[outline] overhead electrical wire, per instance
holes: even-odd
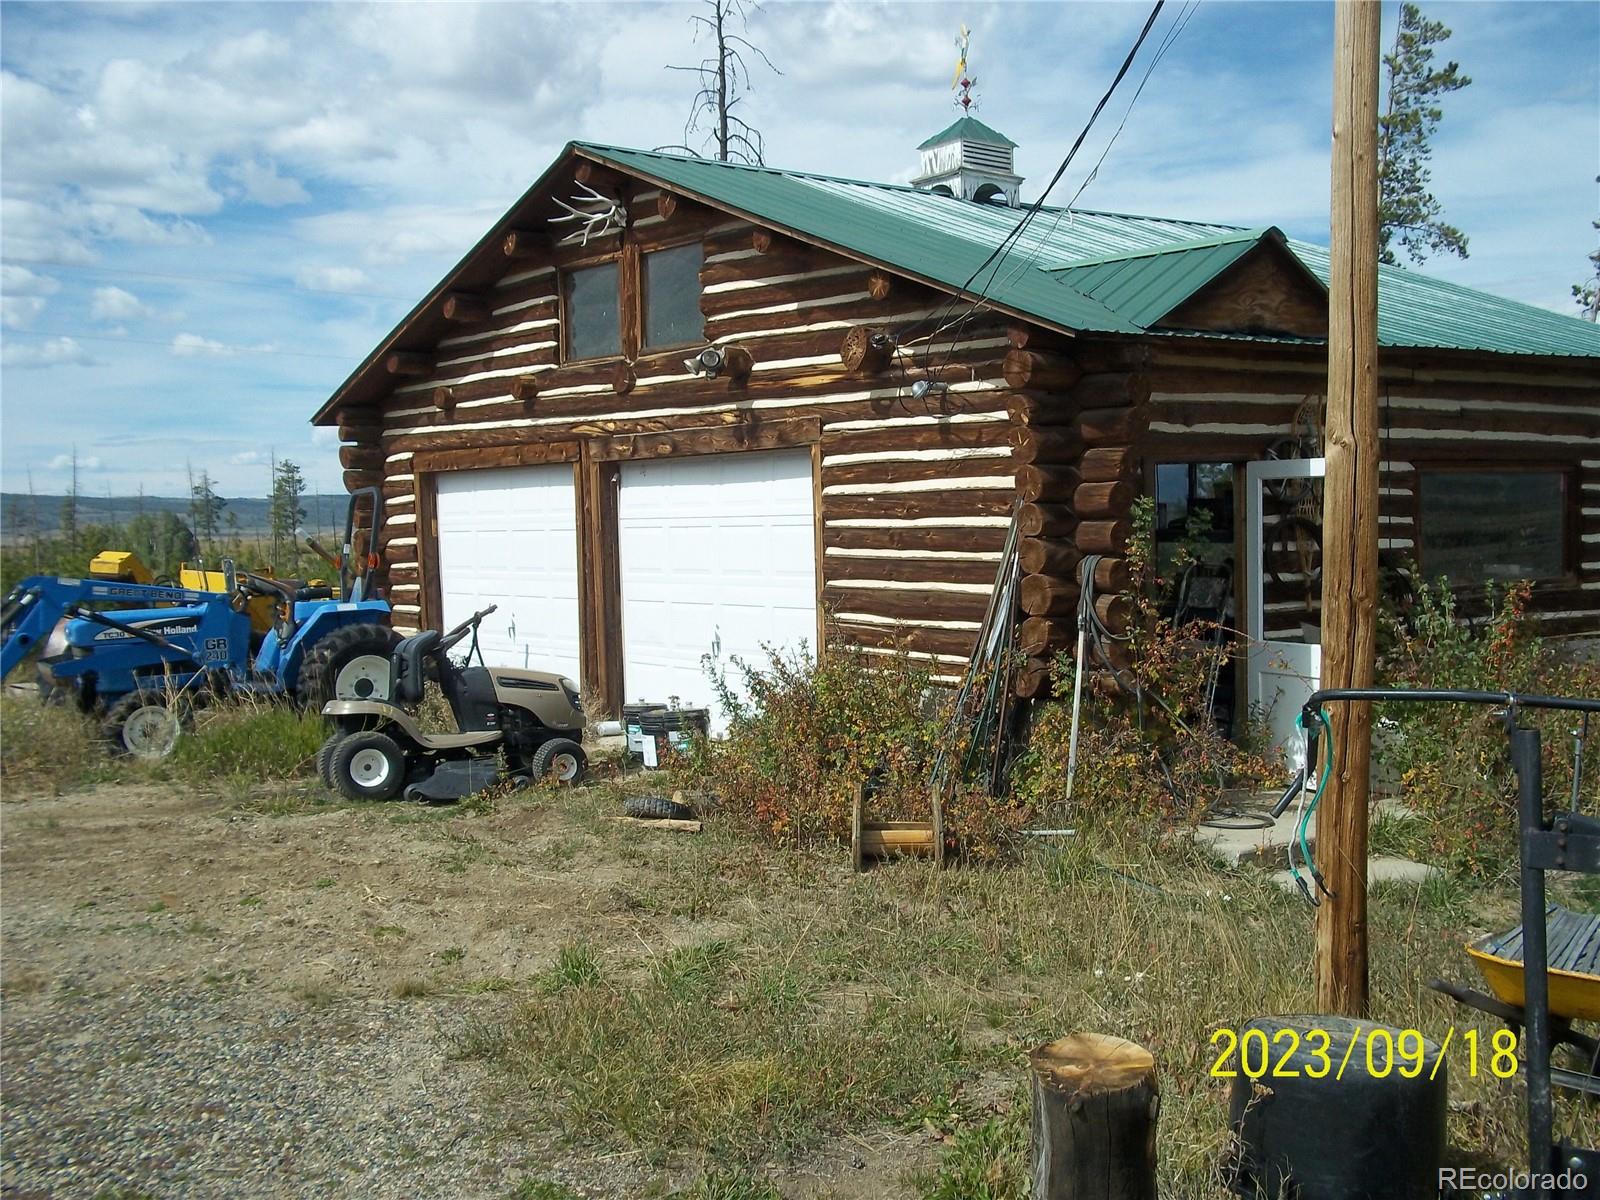
[[[196,346],[184,353],[181,343],[176,345],[171,341],[125,337],[104,333],[73,332],[47,329],[11,328],[6,330],[6,337],[25,336],[62,338],[75,341],[88,340],[157,347],[178,351],[180,357],[201,358],[224,358],[239,354],[262,354],[281,357],[344,361],[352,361],[352,355],[289,351],[267,346],[246,346],[222,344],[220,350],[208,345]]]
[[[1005,256],[1021,243],[1022,235],[1044,208],[1044,201],[1064,175],[1147,38],[1164,4],[1157,2],[1118,73],[1044,191],[1007,236],[969,278],[963,292],[994,260],[994,267],[987,282],[959,316],[946,321],[945,316],[962,301],[954,296],[935,320],[942,322],[933,332],[918,340],[925,344],[921,365],[931,373],[937,338],[947,331],[953,331],[940,367],[947,364],[967,325],[982,308],[1005,265]],[[1086,178],[1067,204],[1054,210],[1054,218],[1048,231],[1036,235],[1027,254],[1007,273],[1002,286],[1007,286],[1023,275],[1037,260],[1040,253],[1051,240],[1063,217],[1067,217],[1088,186],[1094,181],[1160,61],[1183,32],[1199,6],[1201,0],[1189,0],[1166,31],[1118,125]]]
[[[995,263],[989,279],[971,299],[968,312],[954,321],[942,324],[928,337],[929,345],[938,334],[963,322],[988,299],[987,288],[992,285],[1006,254],[1017,244],[1042,209],[1050,193],[1066,172],[1106,106],[1126,75],[1164,8],[1165,0],[1156,1],[1138,36],[1108,87],[1045,188],[1008,233],[973,271],[943,309],[952,310],[971,294],[972,284]],[[936,323],[942,321],[942,315],[929,320]]]

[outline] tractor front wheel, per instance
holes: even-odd
[[[299,694],[304,704],[313,711],[320,711],[331,699],[388,701],[392,691],[391,655],[400,638],[390,627],[374,624],[353,624],[335,629],[322,638],[310,649],[300,673]]]
[[[101,730],[111,753],[151,760],[163,758],[171,754],[184,730],[192,724],[192,709],[185,698],[154,689],[142,689],[125,695],[111,706]]]

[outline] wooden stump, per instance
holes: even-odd
[[[1156,1131],[1159,1108],[1159,1090],[1153,1055],[1143,1047],[1119,1038],[1094,1034],[1074,1034],[1042,1045],[1031,1052],[1033,1200],[1156,1200]]]

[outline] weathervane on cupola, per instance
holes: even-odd
[[[958,59],[951,87],[956,92],[955,103],[962,114],[953,124],[922,143],[918,148],[921,153],[921,173],[911,181],[914,187],[965,200],[1016,207],[1022,178],[1014,172],[1014,142],[970,114],[977,103],[975,92],[977,81],[967,72],[971,32],[964,23],[956,40]]]
[[[956,41],[959,53],[951,88],[958,92],[956,102],[961,108],[964,115],[969,114],[975,102],[973,91],[977,81],[967,76],[967,58],[970,42],[970,31],[964,23],[960,27],[960,34]]]

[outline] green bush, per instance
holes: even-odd
[[[1215,724],[1208,707],[1209,684],[1216,673],[1232,669],[1227,647],[1212,644],[1212,628],[1198,622],[1180,626],[1162,612],[1174,584],[1158,572],[1153,535],[1153,503],[1145,497],[1134,508],[1135,529],[1128,546],[1133,612],[1119,657],[1126,664],[1112,675],[1099,671],[1099,687],[1086,683],[1081,700],[1076,767],[1071,796],[1067,795],[1075,663],[1067,654],[1058,655],[1052,676],[1056,701],[1041,706],[1035,714],[1027,749],[1014,767],[1012,791],[1029,809],[1075,823],[1085,820],[1140,836],[1161,836],[1175,825],[1197,822],[1225,788],[1255,785],[1281,772],[1244,741],[1234,742]],[[1196,551],[1185,542],[1176,548],[1174,574],[1196,561]]]
[[[1505,876],[1516,869],[1516,788],[1503,721],[1487,706],[1432,704],[1390,704],[1379,710],[1385,727],[1380,743],[1384,763],[1397,778],[1401,797],[1417,815],[1419,840],[1439,865],[1486,880]],[[1443,581],[1419,586],[1409,612],[1384,616],[1378,678],[1389,686],[1517,692],[1585,697],[1600,696],[1600,664],[1568,661],[1535,634],[1536,622],[1526,611],[1534,588],[1525,583],[1487,594],[1488,615],[1475,623],[1464,620],[1450,587]],[[1518,721],[1542,729],[1545,794],[1564,803],[1570,794],[1574,714],[1521,709]],[[1600,782],[1600,722],[1587,746],[1585,774],[1592,787]]]
[[[180,739],[169,762],[175,775],[198,782],[220,779],[239,779],[251,782],[287,780],[314,770],[315,755],[329,732],[320,715],[282,703],[248,697],[210,705],[197,713],[194,729]]]
[[[806,652],[770,652],[764,665],[734,659],[732,666],[750,699],[743,701],[725,674],[712,676],[721,701],[733,717],[725,741],[697,743],[686,764],[687,783],[719,796],[722,811],[770,837],[801,843],[848,837],[854,787],[873,777],[872,816],[876,819],[928,819],[928,775],[945,727],[949,696],[933,683],[931,666],[904,653],[876,654],[842,643],[832,647],[819,663]]]

